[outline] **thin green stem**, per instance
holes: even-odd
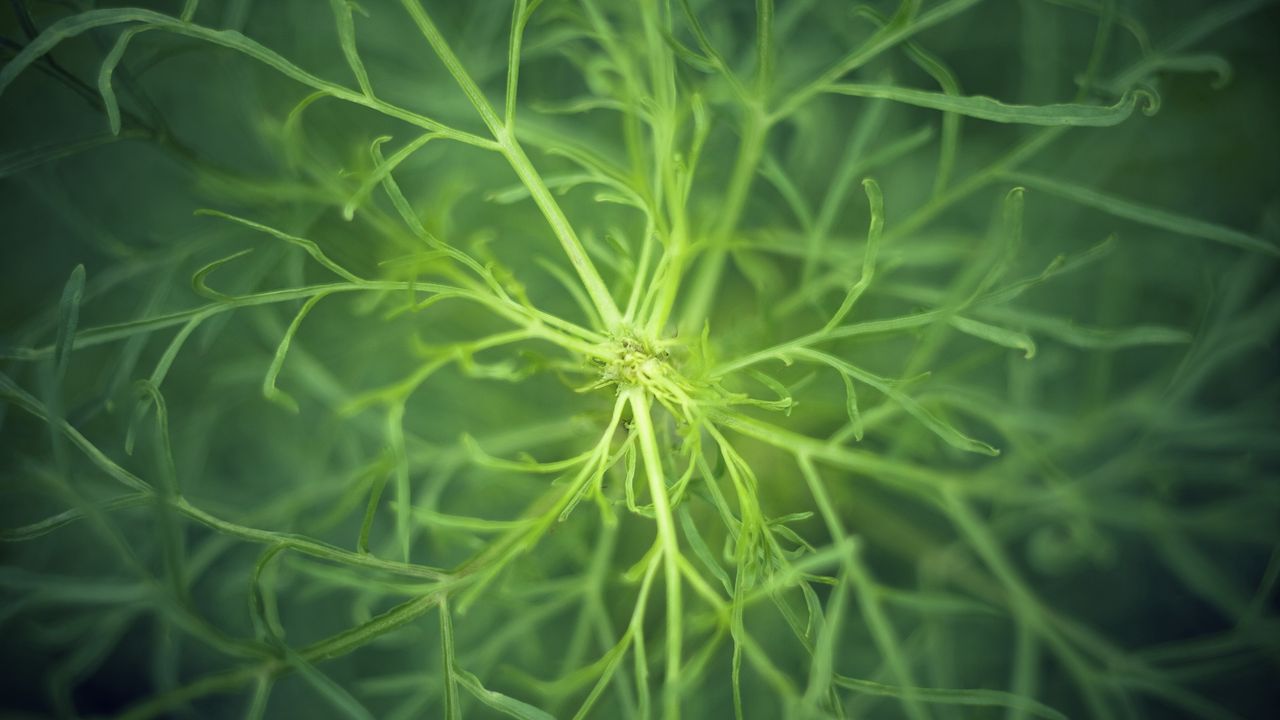
[[[761,106],[749,106],[745,112],[745,121],[738,153],[723,203],[719,210],[718,221],[706,242],[706,248],[681,315],[680,328],[687,333],[696,334],[707,319],[728,257],[728,246],[738,226],[766,141],[769,125]],[[658,332],[664,327],[681,286],[692,248],[678,247],[670,250],[672,258],[666,274],[660,279],[663,283],[659,301],[648,324],[651,332]]]
[[[674,519],[667,491],[661,453],[652,421],[650,403],[647,393],[640,389],[632,389],[627,392],[633,415],[658,528],[658,538],[663,558],[667,603],[666,627],[667,631],[666,652],[666,672],[664,684],[664,719],[675,720],[679,717],[679,690],[682,641],[683,637],[682,620],[683,609],[681,595],[680,552]]]
[[[611,330],[619,325],[621,315],[611,295],[573,228],[541,176],[533,166],[513,132],[498,115],[482,91],[469,74],[422,6],[420,0],[401,0],[404,6],[418,27],[474,108],[495,139],[502,153],[514,170],[547,220],[606,325],[605,330]]]

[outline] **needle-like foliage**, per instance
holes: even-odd
[[[0,157],[5,231],[0,358],[1,553],[2,711],[125,717],[891,718],[1261,717],[1274,708],[1280,637],[1274,599],[1280,568],[1277,237],[1276,139],[1256,129],[1276,106],[1266,0],[1213,3],[1098,0],[701,1],[697,0],[189,0],[128,9],[114,3],[13,1],[0,48]]]

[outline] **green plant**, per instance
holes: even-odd
[[[1200,46],[1225,33],[1246,55],[1266,46],[1246,18],[1276,16],[1263,0],[1208,5],[1073,0],[732,3],[587,0],[187,3],[179,11],[15,1],[1,80],[11,232],[49,245],[66,287],[44,313],[23,280],[25,247],[8,248],[4,368],[5,566],[0,576],[14,657],[32,658],[12,681],[13,708],[62,714],[416,717],[972,717],[1227,717],[1265,713],[1280,651],[1273,596],[1280,560],[1275,479],[1276,173],[1263,152],[1234,158],[1233,185],[1210,189],[1223,160],[1201,133],[1275,104],[1264,66],[1246,71],[1203,118],[1193,112],[1212,72],[1225,85],[1231,64]]]

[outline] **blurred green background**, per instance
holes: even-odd
[[[1065,322],[1025,328],[1039,341],[1036,357],[934,330],[838,344],[838,355],[894,378],[933,373],[911,389],[1005,454],[991,463],[955,453],[876,402],[886,416],[860,446],[1011,490],[983,495],[983,516],[1040,598],[1098,638],[1161,670],[1165,691],[1146,693],[1133,666],[1108,670],[1135,679],[1113,706],[1118,717],[1269,717],[1280,704],[1280,638],[1274,586],[1280,567],[1280,347],[1276,258],[1180,235],[1080,206],[1030,187],[1026,194],[1025,237],[1011,277],[1034,276],[1060,255],[1077,256],[1116,234],[1106,258],[1024,293],[1017,312]],[[214,207],[306,236],[359,275],[400,280],[414,274],[413,239],[379,193],[349,222],[341,204],[373,170],[368,145],[381,135],[409,140],[405,124],[327,99],[308,107],[290,144],[285,123],[309,90],[242,55],[158,30],[137,35],[116,74],[125,132],[110,139],[95,83],[118,28],[103,28],[63,42],[0,94],[0,370],[39,401],[61,400],[68,422],[114,461],[147,480],[165,471],[153,412],[140,412],[133,381],[151,375],[179,325],[76,351],[60,384],[48,358],[24,359],[22,350],[54,343],[62,288],[78,263],[89,277],[78,321],[83,329],[197,307],[191,274],[241,249],[253,252],[209,274],[208,285],[230,295],[332,280],[297,249],[195,210]],[[185,341],[162,385],[182,495],[214,515],[351,549],[389,443],[381,412],[341,413],[352,397],[409,375],[438,347],[505,327],[483,308],[445,302],[435,314],[395,314],[397,296],[355,294],[324,300],[304,322],[279,383],[301,406],[294,415],[263,399],[261,379],[298,305],[252,307],[210,317]],[[188,612],[159,583],[169,540],[145,503],[0,545],[0,713],[17,717],[112,715],[239,663],[192,636],[193,616],[230,638],[252,638],[249,580],[263,548],[182,521]],[[1279,8],[1260,7],[1185,48],[1191,70],[1152,73],[1162,107],[1114,127],[1073,129],[1025,169],[1262,238],[1274,246],[1280,233]],[[607,422],[612,393],[572,393],[555,351],[531,343],[497,359],[521,377],[516,385],[447,367],[405,406],[404,427],[417,500],[448,514],[514,519],[542,496],[547,479],[476,467],[458,447],[467,433],[495,455],[553,460],[574,453]],[[580,638],[576,588],[600,580],[599,615],[625,625],[636,588],[620,578],[651,543],[652,520],[627,516],[606,542],[594,511],[579,510],[455,620],[459,659],[488,686],[568,718],[588,688],[547,689],[606,650],[592,634]],[[979,564],[942,511],[876,484],[832,471],[833,496],[884,588],[936,589],[991,606],[982,613],[895,607],[892,614],[925,687],[1008,688],[1018,628],[968,571]],[[1160,47],[1224,4],[1202,0],[1090,2],[989,0],[916,38],[958,77],[965,93],[1028,104],[1072,101],[1098,35],[1098,9],[1113,6]],[[509,270],[539,308],[584,324],[588,320],[540,258],[563,266],[551,232],[532,203],[508,192],[517,180],[501,157],[438,141],[399,167],[396,177],[431,232]],[[793,208],[765,169],[756,175],[709,322],[719,355],[729,358],[821,326],[844,292],[806,279],[802,260],[779,250],[802,236]],[[622,124],[612,112],[550,113],[553,103],[616,89],[575,1],[548,0],[530,22],[521,72],[521,118],[535,164],[548,176],[574,170],[565,142],[625,164]],[[994,182],[886,249],[888,272],[857,309],[864,319],[930,308],[976,260],[1013,182]],[[119,488],[11,397],[0,406],[0,527],[15,528],[111,498]],[[379,97],[481,135],[485,129],[397,3],[368,0],[356,17],[357,39]],[[439,630],[433,613],[321,668],[376,717],[441,717]],[[404,579],[289,555],[271,572],[289,645],[299,648],[359,623],[410,595]],[[241,31],[318,76],[351,86],[328,3],[317,0],[203,1],[194,21]],[[826,96],[773,132],[765,152],[816,208],[870,100]],[[875,29],[843,2],[777,2],[779,88],[815,74]],[[505,71],[509,2],[424,2],[469,72],[497,99]],[[716,118],[689,208],[698,229],[715,225],[740,129],[730,93],[713,73],[682,67],[680,93],[704,92]],[[646,226],[633,211],[574,188],[559,198],[584,240],[636,254]],[[887,232],[930,199],[938,155],[933,141],[869,173],[885,188]],[[840,382],[798,367],[778,371],[800,404],[786,426],[816,438],[840,431],[846,410]],[[743,443],[771,516],[814,509],[786,456],[760,443]],[[691,3],[732,64],[749,69],[756,18],[751,2]],[[0,13],[5,62],[39,30],[80,10],[125,4],[16,0]],[[957,184],[1038,130],[964,119]],[[413,559],[447,569],[469,558],[493,537],[425,522],[415,525]],[[1189,344],[1090,349],[1060,338],[1082,327],[1165,326],[1192,334]],[[731,717],[728,646],[717,647],[686,701],[688,717]],[[857,187],[839,208],[828,245],[838,281],[854,270],[868,217]],[[272,688],[269,717],[338,717],[316,684],[290,674]],[[803,690],[807,659],[772,606],[747,612],[768,650]],[[1058,660],[1041,651],[1034,696],[1073,718],[1092,714]],[[882,680],[880,658],[854,604],[840,640],[842,674]],[[891,103],[873,148],[940,124],[940,113]],[[893,51],[858,71],[856,79],[931,88],[928,76]],[[165,711],[189,717],[242,716],[252,683]],[[1133,26],[1116,24],[1099,63],[1106,77],[1138,58]],[[779,693],[758,678],[745,686],[750,717],[780,717]],[[631,52],[642,55],[632,5],[599,1]],[[369,547],[393,557],[391,491],[378,507]],[[848,717],[899,717],[901,705],[852,693]],[[592,716],[627,717],[636,702],[618,683]],[[707,502],[689,509],[716,553],[725,535]],[[936,718],[1004,717],[1004,710],[929,704]],[[832,541],[812,517],[795,530],[819,548]],[[130,4],[175,15],[179,1]],[[676,40],[694,45],[675,8]],[[463,717],[486,717],[487,708],[468,700]]]

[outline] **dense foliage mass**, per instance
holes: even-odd
[[[3,21],[0,79],[0,478],[0,705],[7,714],[128,717],[1011,718],[1265,717],[1278,704],[1280,540],[1277,238],[1280,220],[1276,7],[1264,0],[754,0],[156,0],[131,7],[91,0],[14,0]]]

